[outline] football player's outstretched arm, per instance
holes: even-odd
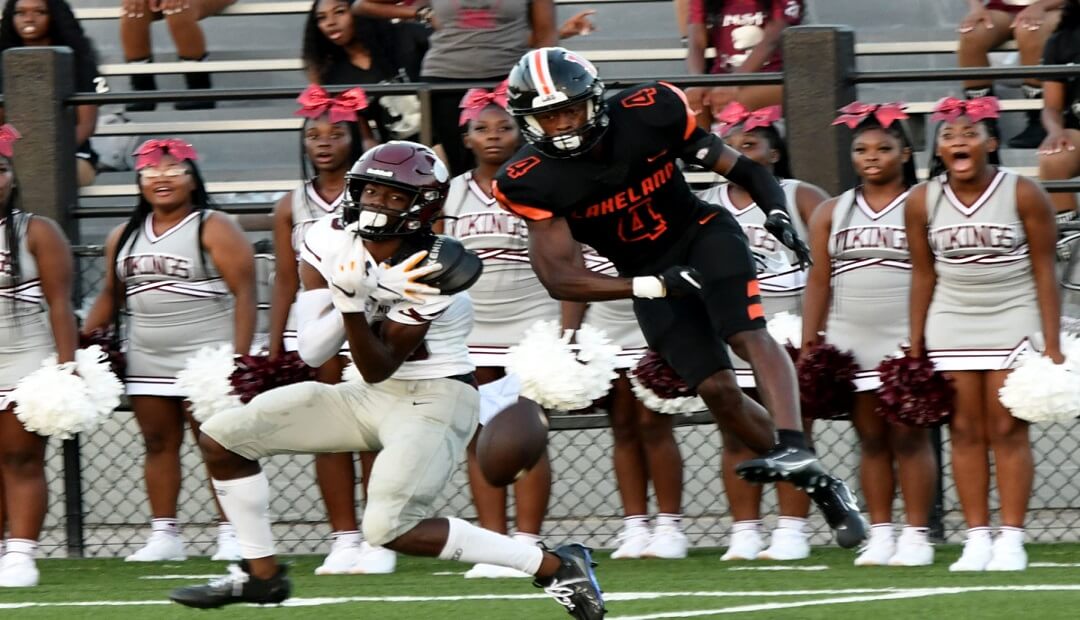
[[[608,276],[588,270],[581,259],[580,247],[573,238],[565,218],[553,217],[548,219],[528,221],[530,261],[541,282],[553,298],[563,301],[587,302],[629,298],[633,296],[633,288],[631,279]]]

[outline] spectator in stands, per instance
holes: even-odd
[[[1046,180],[1056,180],[1069,179],[1080,175],[1080,76],[1075,75],[1067,78],[1051,78],[1044,81],[1044,108],[1042,112],[1042,123],[1048,135],[1039,148],[1039,178]],[[1043,58],[1043,64],[1080,64],[1080,0],[1067,0],[1057,29],[1047,42]],[[1075,192],[1055,192],[1050,195],[1058,213],[1076,216],[1077,208]]]
[[[476,157],[477,167],[452,179],[443,212],[448,219],[436,224],[436,230],[460,239],[465,246],[483,258],[484,272],[469,291],[476,316],[468,341],[470,357],[476,365],[476,378],[481,387],[480,425],[488,424],[502,410],[519,400],[521,386],[515,375],[507,376],[504,368],[510,347],[518,343],[526,329],[537,321],[557,321],[560,317],[560,303],[549,296],[528,262],[528,236],[524,221],[499,207],[490,190],[495,173],[518,149],[522,141],[518,126],[506,110],[505,83],[491,92],[479,88],[467,92],[461,103],[459,123],[466,128],[463,144]],[[528,544],[538,544],[550,494],[552,477],[550,463],[546,451],[537,464],[513,485],[516,507],[516,531],[512,537]],[[507,489],[490,485],[479,470],[476,454],[477,433],[467,447],[469,481],[480,527],[506,535],[507,531]],[[530,577],[517,569],[481,563],[466,571],[465,578],[495,578]],[[576,329],[578,323],[567,324],[564,314],[563,326]]]
[[[11,48],[27,46],[64,46],[72,48],[75,78],[74,91],[79,92],[107,92],[107,86],[104,78],[100,76],[97,63],[97,55],[92,42],[85,34],[65,0],[7,0],[0,18],[0,53]],[[96,174],[97,155],[91,147],[90,138],[96,128],[98,109],[97,105],[78,105],[76,109],[76,169],[78,186],[93,184]],[[0,88],[2,88],[2,72],[0,72]],[[4,120],[0,109],[0,123]]]
[[[206,61],[208,55],[205,36],[198,22],[206,17],[218,14],[237,0],[121,0],[120,34],[125,60],[130,63],[152,63],[151,23],[164,18],[168,26],[180,60],[194,62]],[[210,73],[205,72],[184,73],[187,89],[211,89]],[[155,74],[138,74],[131,77],[131,85],[134,90],[141,91],[156,90]],[[209,109],[215,107],[215,102],[210,100],[197,101],[181,101],[174,104],[176,110],[192,110]],[[154,110],[156,103],[130,103],[125,108],[130,111],[145,111]]]
[[[361,114],[364,108],[359,98],[330,98],[319,86],[311,86],[298,98],[302,108],[297,113],[306,117],[301,133],[301,169],[305,181],[276,204],[273,217],[275,260],[276,265],[272,298],[269,355],[275,359],[285,351],[298,351],[295,309],[296,296],[302,292],[299,276],[299,256],[306,232],[319,218],[340,216],[345,187],[346,173],[364,152],[362,132],[367,127]],[[396,561],[394,552],[381,547],[372,547],[363,541],[356,516],[356,477],[353,453],[326,453],[315,455],[316,478],[327,510],[334,540],[329,554],[315,571],[316,575],[393,572]],[[340,354],[318,367],[317,380],[329,384],[339,383],[348,360],[347,342]],[[362,472],[370,472],[376,453],[361,453]]]
[[[724,432],[723,437],[722,472],[733,521],[729,548],[721,558],[726,561],[759,559],[781,561],[799,560],[808,557],[811,551],[806,527],[810,501],[806,493],[789,484],[777,484],[779,515],[767,549],[761,531],[761,501],[764,487],[744,481],[735,472],[736,465],[754,457],[755,453],[733,434]],[[829,196],[817,186],[794,179],[790,167],[787,147],[779,128],[782,118],[781,106],[775,105],[751,111],[738,102],[731,102],[719,114],[718,132],[728,145],[747,158],[765,167],[779,182],[784,192],[792,222],[800,237],[807,238],[807,225],[813,210]],[[698,194],[707,203],[721,205],[731,213],[749,240],[751,250],[757,258],[761,297],[766,318],[769,322],[781,312],[800,316],[807,272],[799,270],[797,256],[764,228],[766,213],[757,206],[746,189],[733,183],[714,186]],[[756,387],[754,372],[749,363],[733,354],[731,358],[739,386],[757,403],[764,402]],[[803,418],[803,429],[808,440],[812,437],[812,420]]]
[[[969,11],[959,26],[958,64],[962,67],[986,67],[990,65],[988,54],[1009,40],[1016,40],[1022,65],[1037,65],[1042,57],[1044,46],[1059,20],[1064,0],[967,0]],[[1010,139],[1007,146],[1014,148],[1036,148],[1045,137],[1045,132],[1040,124],[1038,110],[1027,113],[1027,124],[1024,130]],[[965,97],[972,98],[994,95],[992,80],[968,80],[963,83]],[[1043,97],[1042,83],[1036,78],[1026,78],[1021,86],[1026,99],[1039,99]]]
[[[687,56],[688,68],[691,74],[732,74],[782,71],[781,39],[783,30],[788,26],[801,24],[804,17],[805,0],[690,0],[689,15],[689,50]],[[699,126],[708,129],[716,117],[731,101],[737,101],[749,109],[757,109],[782,103],[782,85],[761,86],[694,88],[686,90],[691,108],[698,112]],[[715,48],[716,56],[709,66],[705,57],[706,49]]]
[[[71,289],[74,276],[71,249],[57,225],[49,219],[22,211],[19,203],[12,158],[12,146],[18,135],[8,124],[0,127],[0,290],[0,397],[0,465],[3,513],[7,526],[6,550],[0,559],[0,588],[37,586],[39,579],[35,558],[47,506],[48,491],[45,474],[46,438],[25,429],[14,411],[9,395],[19,380],[40,368],[43,361],[52,354],[60,363],[73,361],[77,341],[77,330],[71,300]],[[0,521],[0,536],[4,529]]]
[[[176,518],[181,478],[180,452],[186,419],[197,438],[199,425],[192,417],[175,380],[189,358],[206,346],[231,345],[236,355],[250,352],[256,317],[253,247],[230,217],[213,210],[191,145],[174,138],[147,141],[137,150],[135,165],[140,198],[129,220],[109,233],[105,249],[106,280],[84,323],[83,333],[115,324],[118,334],[121,317],[126,317],[126,391],[146,445],[145,478],[152,515],[152,533],[144,547],[127,557],[127,561],[181,561],[187,554]],[[218,533],[218,548],[212,559],[240,560],[240,549],[231,525],[222,520]]]
[[[937,468],[928,430],[889,421],[875,411],[880,401],[875,390],[882,384],[875,367],[907,337],[911,275],[908,251],[902,239],[905,202],[910,188],[917,183],[913,149],[900,119],[907,117],[898,105],[857,104],[862,107],[838,119],[853,128],[851,160],[860,184],[817,208],[811,220],[809,240],[814,257],[804,300],[803,352],[825,340],[842,351],[852,351],[859,369],[855,377],[855,401],[850,417],[859,443],[861,489],[870,515],[871,531],[869,540],[855,560],[855,566],[919,566],[933,564],[934,549],[926,536]],[[897,540],[893,520],[893,504],[897,481],[903,497],[906,523]]]
[[[936,107],[932,120],[942,120],[935,132],[930,179],[910,190],[905,209],[905,223],[912,267],[910,306],[910,356],[917,358],[927,355],[952,381],[955,396],[949,424],[953,472],[968,531],[961,557],[949,567],[951,571],[1018,571],[1028,567],[1024,541],[1024,525],[1034,477],[1033,457],[1028,422],[1013,417],[998,396],[1019,352],[1033,348],[1032,337],[1042,331],[1043,355],[1056,364],[1064,363],[1060,341],[1060,302],[1055,275],[1055,226],[1052,205],[1038,183],[996,165],[992,156],[998,146],[985,121],[997,117],[997,102],[992,98],[965,100],[945,98]],[[997,539],[991,538],[989,494],[992,453],[1000,501],[1000,527]]]
[[[433,24],[434,30],[421,70],[421,80],[432,83],[500,82],[527,49],[554,45],[558,39],[592,32],[595,28],[589,18],[593,11],[582,11],[556,29],[554,0],[511,0],[493,5],[461,3],[455,0],[422,0],[411,6],[398,5],[399,0],[355,0],[353,9],[357,14],[388,19],[416,20]],[[458,105],[464,91],[445,91],[432,94],[434,141],[440,145],[452,174],[459,175],[476,166],[472,154],[463,146]]]

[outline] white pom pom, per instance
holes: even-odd
[[[43,361],[41,368],[20,380],[11,394],[11,400],[16,401],[15,414],[27,430],[45,436],[69,439],[75,434],[93,428],[98,422],[98,411],[90,397],[86,383],[81,377],[75,374],[76,362],[57,364],[57,357],[53,355]]]
[[[631,372],[629,376],[633,393],[647,408],[658,413],[672,415],[691,413],[707,410],[703,400],[698,396],[690,396],[671,398],[663,398],[641,383]]]
[[[1080,415],[1080,337],[1062,334],[1061,338],[1063,354],[1067,357],[1063,364],[1055,364],[1048,358],[1036,352],[1026,352],[1021,355],[1018,365],[1009,374],[999,392],[1000,400],[1011,412],[1014,417],[1033,423],[1049,423],[1070,421]]]
[[[776,314],[767,321],[767,329],[771,336],[782,345],[789,344],[793,347],[798,348],[801,346],[802,338],[802,321],[801,316],[784,311]]]
[[[344,382],[363,381],[363,378],[353,361],[350,359],[342,371],[341,381]]]
[[[191,357],[177,376],[177,385],[180,390],[191,403],[193,417],[202,424],[218,413],[243,406],[238,396],[234,393],[229,379],[235,369],[232,346],[223,344],[218,346],[207,346],[202,348]]]
[[[612,344],[603,331],[585,325],[576,332],[577,344],[569,344],[575,333],[570,330],[563,332],[558,323],[551,321],[538,321],[528,328],[520,344],[510,348],[506,367],[507,373],[516,373],[521,379],[522,395],[549,409],[574,410],[586,407],[609,391],[612,382],[616,377],[616,357],[621,348]]]
[[[84,349],[75,350],[75,362],[79,376],[83,378],[86,385],[89,400],[93,405],[99,417],[97,422],[109,415],[120,405],[120,399],[125,387],[112,371],[108,361],[108,356],[99,345],[92,345]]]

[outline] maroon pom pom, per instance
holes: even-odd
[[[658,397],[666,399],[682,397],[691,397],[697,395],[663,358],[656,351],[649,350],[638,362],[632,373],[643,386],[653,391]]]
[[[271,360],[267,355],[243,355],[236,360],[234,372],[230,375],[230,383],[243,404],[247,403],[260,393],[279,387],[305,381],[314,380],[316,370],[304,363],[297,352],[287,352]]]
[[[809,348],[805,355],[797,363],[797,372],[803,416],[818,419],[840,419],[848,416],[852,408],[854,392],[854,379],[857,368],[853,355],[846,351],[841,351],[831,344],[819,344]]]
[[[111,370],[122,381],[126,375],[126,362],[124,354],[120,350],[119,340],[116,336],[114,328],[110,325],[109,327],[95,328],[87,334],[79,334],[79,347],[84,349],[94,345],[99,345],[107,356]]]
[[[898,358],[886,358],[876,369],[880,373],[881,385],[877,391],[880,403],[875,412],[892,422],[917,427],[932,427],[944,423],[952,413],[954,392],[951,380],[942,373],[936,371],[933,363],[925,353],[920,357],[902,356]]]

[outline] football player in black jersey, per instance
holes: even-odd
[[[748,190],[758,206],[768,212],[765,228],[798,255],[801,264],[809,264],[809,250],[792,227],[783,191],[769,172],[699,128],[681,90],[663,81],[630,88],[607,99],[596,69],[583,57],[561,48],[544,48],[526,53],[509,75],[509,106],[528,142],[496,175],[492,192],[505,208],[528,220],[531,264],[553,297],[561,300],[588,301],[633,298],[638,321],[648,342],[704,400],[720,425],[763,456],[740,464],[738,474],[753,482],[784,480],[806,489],[834,529],[841,547],[854,547],[865,538],[867,528],[853,494],[841,480],[827,473],[807,445],[801,430],[797,381],[788,353],[767,333],[754,262],[746,237],[728,210],[695,198],[676,162],[677,158],[713,170]],[[768,412],[740,392],[724,343],[754,367],[756,383]],[[589,245],[615,264],[619,278],[588,271],[581,262],[578,243]]]

